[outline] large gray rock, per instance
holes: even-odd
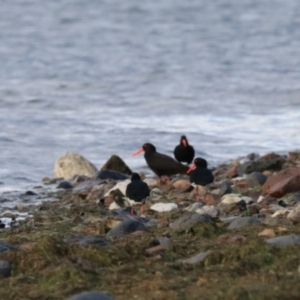
[[[112,300],[114,299],[105,294],[101,292],[95,291],[91,291],[89,292],[84,292],[73,296],[68,300]]]
[[[249,174],[253,172],[262,172],[266,170],[281,170],[284,161],[280,157],[275,159],[251,161],[249,161],[244,163],[237,168],[238,175],[241,176],[244,174]]]
[[[5,260],[0,260],[0,276],[5,277],[9,277],[11,273],[12,269],[12,267],[9,261]]]
[[[228,227],[228,229],[236,229],[250,225],[256,224],[260,224],[261,222],[258,218],[254,217],[239,217],[241,218],[234,219],[230,224]]]
[[[56,161],[54,165],[54,171],[55,177],[68,179],[71,178],[76,175],[83,175],[91,177],[95,177],[97,174],[97,170],[95,166],[90,162],[79,154],[71,152],[68,152],[63,155],[59,157]]]
[[[112,155],[108,161],[102,166],[101,170],[112,170],[117,171],[121,173],[131,175],[132,173],[131,169],[127,166],[125,162],[118,156],[116,155]]]
[[[110,230],[106,235],[108,238],[113,239],[120,238],[124,236],[132,233],[136,231],[145,231],[145,227],[142,222],[132,218],[131,218],[122,222]]]
[[[201,214],[196,213],[186,212],[183,216],[176,220],[168,226],[171,226],[169,227],[176,230],[180,229],[184,229],[192,226],[196,224],[203,223],[211,222],[212,221],[209,215]]]
[[[266,240],[267,243],[276,245],[281,246],[289,245],[300,244],[300,235],[290,234],[292,235],[288,235],[271,238]]]

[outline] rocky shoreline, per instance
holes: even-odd
[[[205,190],[200,191],[200,203],[194,200],[194,188],[190,183],[187,176],[175,176],[169,184],[157,185],[157,178],[142,176],[151,190],[144,215],[140,216],[136,207],[134,216],[130,215],[127,205],[119,195],[125,191],[132,170],[119,158],[114,155],[100,171],[78,154],[67,153],[55,163],[55,175],[62,178],[44,178],[43,182],[50,190],[38,188],[26,193],[25,198],[36,197],[42,199],[39,205],[20,205],[17,210],[27,215],[17,221],[14,215],[5,214],[13,220],[10,227],[2,226],[0,234],[0,294],[2,299],[67,299],[84,291],[100,291],[110,296],[78,296],[74,299],[127,299],[234,299],[298,299],[300,295],[298,284],[300,273],[300,256],[299,252],[300,236],[300,152],[291,152],[286,155],[272,153],[262,156],[252,154],[227,164],[223,164],[213,169],[215,180],[209,187],[205,202],[201,201]]]

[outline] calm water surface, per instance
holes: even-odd
[[[253,152],[285,151],[300,148],[300,2],[296,0],[282,1],[238,0],[206,1],[202,0],[178,1],[65,0],[55,1],[22,0],[10,1],[4,0],[1,4],[0,17],[0,178],[2,191],[25,188],[38,183],[45,176],[53,176],[53,165],[57,157],[68,150],[79,152],[99,167],[114,153],[119,155],[136,171],[142,170],[145,166],[143,156],[132,158],[130,154],[145,142],[153,142],[159,151],[170,154],[182,134],[186,134],[199,155],[206,157],[211,165]]]

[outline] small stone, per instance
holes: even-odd
[[[59,157],[56,161],[54,165],[54,171],[55,177],[64,178],[66,179],[71,178],[76,175],[83,175],[91,177],[93,177],[97,175],[97,170],[95,166],[90,162],[82,156],[80,154],[71,152],[68,152],[63,155]]]
[[[224,204],[230,204],[239,202],[243,199],[242,198],[240,194],[235,194],[231,193],[233,194],[228,194],[224,195],[221,199],[221,202]]]
[[[94,187],[95,186],[96,186],[101,182],[98,180],[90,179],[76,185],[73,189],[72,193],[75,195],[79,195],[83,197],[86,197],[91,191]]]
[[[131,175],[132,173],[131,169],[127,166],[125,162],[118,156],[116,155],[112,155],[106,163],[102,166],[101,170],[112,170],[125,174]]]
[[[66,190],[68,189],[72,189],[73,187],[73,185],[68,181],[62,181],[58,184],[57,188],[66,189]]]
[[[225,172],[224,175],[224,176],[228,177],[226,176],[233,178],[238,176],[237,170],[237,166],[233,166]]]
[[[201,202],[194,202],[184,209],[185,211],[194,212],[195,212],[199,209],[205,205]]]
[[[210,255],[210,251],[205,251],[207,252],[202,252],[195,255],[191,257],[186,259],[181,259],[177,261],[182,263],[186,264],[190,264],[193,265],[203,261],[207,256],[209,253]]]
[[[228,227],[228,229],[232,230],[234,229],[238,229],[247,226],[256,224],[260,224],[261,222],[258,218],[254,217],[241,217],[232,221]]]
[[[208,215],[213,218],[216,218],[219,214],[220,212],[218,208],[212,205],[206,205],[196,210],[196,213],[200,214],[204,214]]]
[[[124,174],[117,171],[111,170],[102,170],[97,173],[97,179],[105,180],[109,179],[116,180],[124,180],[129,179],[129,175]]]
[[[284,218],[289,214],[289,210],[285,209],[280,209],[278,210],[270,216],[273,218],[277,218],[275,217]]]
[[[171,223],[169,224],[170,228],[177,230],[185,229],[193,226],[194,225],[201,223],[204,223],[211,222],[211,218],[207,215],[200,215],[196,213],[186,212],[183,216]]]
[[[164,252],[168,249],[166,248],[165,247],[161,245],[157,245],[147,249],[146,252],[148,254],[156,254]]]
[[[282,246],[289,245],[300,244],[300,235],[290,234],[292,235],[288,235],[277,237],[271,238],[265,241],[267,242],[267,243],[275,245]]]
[[[5,278],[10,276],[11,275],[12,267],[9,261],[5,260],[0,260],[0,276],[5,277]]]
[[[165,203],[159,202],[161,203],[156,203],[150,207],[150,209],[158,212],[167,212],[171,211],[176,210],[178,209],[178,205],[175,203]]]
[[[268,215],[263,219],[262,224],[270,226],[276,226],[278,223],[278,218],[275,218],[270,215]]]
[[[124,236],[132,233],[136,231],[141,231],[139,230],[145,231],[145,228],[143,224],[137,220],[135,219],[127,219],[116,226],[109,231],[106,235],[109,238],[113,239],[120,238]]]
[[[143,181],[147,184],[150,190],[157,186],[157,180],[156,180],[152,178],[145,178]]]
[[[95,291],[91,291],[89,292],[84,292],[73,296],[68,300],[112,300],[114,299],[105,294],[101,292]]]
[[[175,188],[183,188],[191,185],[190,181],[188,180],[180,179],[182,180],[178,180],[176,181],[172,184],[174,187]]]
[[[34,192],[29,190],[30,191],[26,191],[25,194],[27,196],[33,196],[38,195]]]
[[[267,176],[266,176],[260,172],[251,172],[246,178],[246,182],[249,187],[254,187],[259,185],[263,185],[266,181],[267,180]]]
[[[273,229],[265,229],[259,233],[258,236],[261,237],[267,237],[272,238],[270,237],[275,237],[275,234]]]
[[[229,194],[233,191],[232,190],[230,183],[226,182],[223,182],[220,187],[219,196],[221,197],[225,195],[225,194]]]

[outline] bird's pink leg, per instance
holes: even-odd
[[[145,208],[145,204],[142,204],[140,208],[140,215],[143,215]]]
[[[131,216],[134,216],[134,211],[132,206],[130,209],[130,212]]]
[[[195,198],[198,202],[200,199],[199,198],[198,187],[196,184],[195,191]]]
[[[169,185],[170,183],[170,177],[168,175],[167,178],[166,184]]]
[[[207,195],[207,187],[205,187],[205,193],[203,201],[204,203]]]

